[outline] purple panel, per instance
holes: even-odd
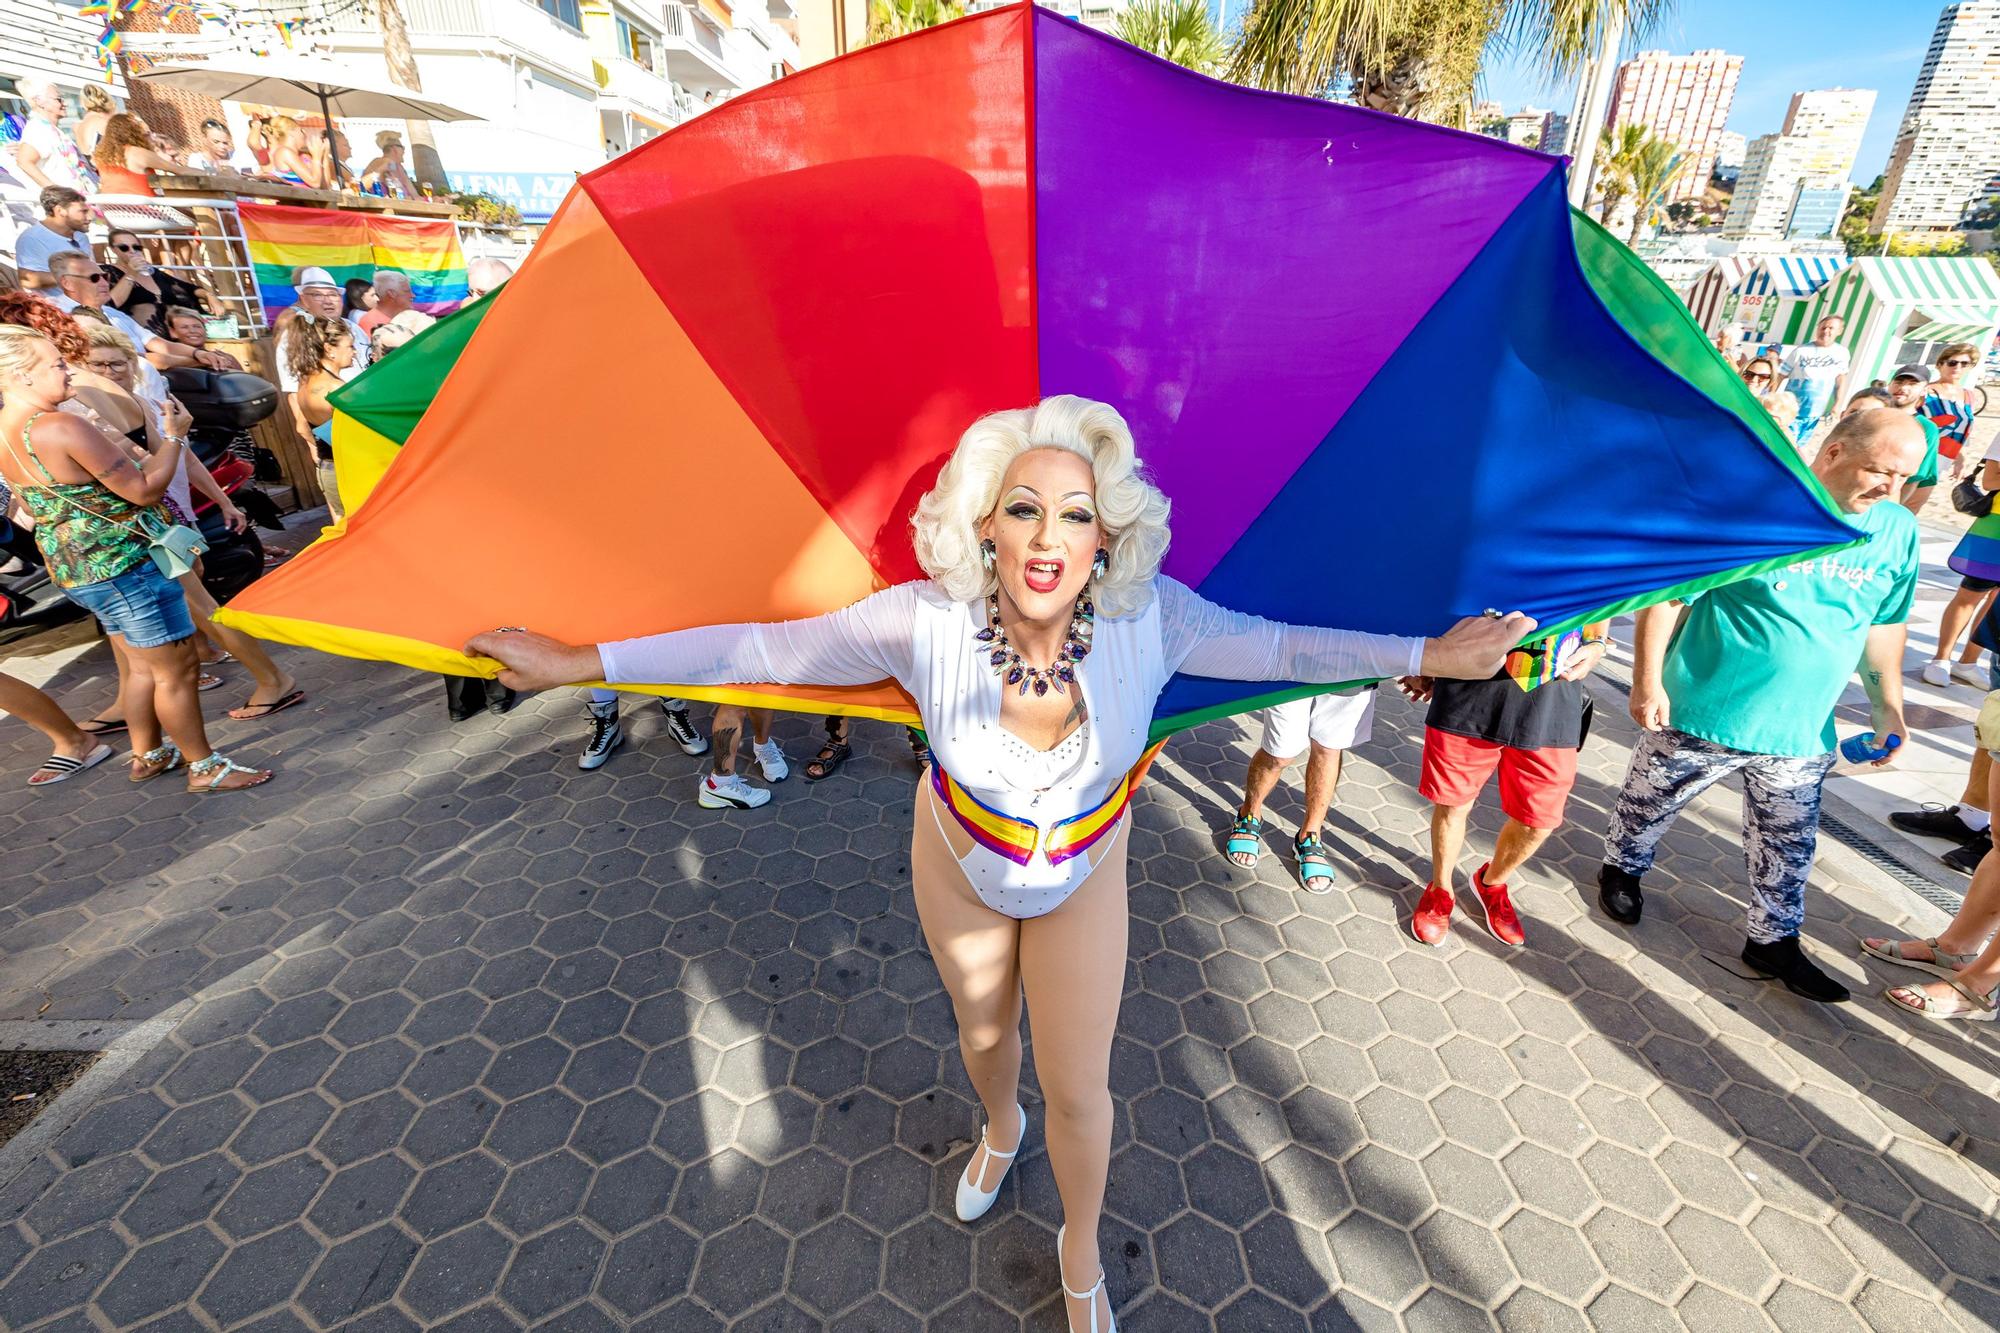
[[[1038,334],[1042,393],[1075,393],[1114,403],[1131,422],[1142,456],[1166,492],[1180,501],[1166,570],[1191,585],[1198,583],[1321,441],[1411,330],[1557,159],[1487,139],[1348,107],[1249,90],[1203,78],[1039,9],[1035,21]],[[1413,418],[1450,419],[1453,367],[1435,366],[1436,397],[1408,405]],[[1417,484],[1425,460],[1412,456],[1401,473]],[[1385,454],[1405,446],[1398,439],[1382,439]],[[1328,496],[1330,505],[1366,497]]]

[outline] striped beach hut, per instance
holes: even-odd
[[[2000,327],[2000,274],[1985,259],[1922,257],[1866,257],[1855,260],[1812,299],[1799,341],[1803,341],[1823,314],[1838,314],[1846,320],[1845,342],[1851,357],[1850,387],[1857,388],[1888,376],[1898,364],[1931,362],[1944,344],[1970,342],[1985,354]]]
[[[1698,281],[1688,296],[1688,308],[1704,331],[1712,335],[1731,326],[1747,341],[1759,343],[1807,341],[1811,336],[1811,326],[1804,319],[1813,298],[1852,262],[1845,256],[1804,256],[1727,257],[1720,259]]]

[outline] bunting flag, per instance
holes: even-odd
[[[396,269],[410,277],[416,308],[435,315],[455,308],[468,294],[465,263],[453,224],[447,220],[406,218],[358,212],[248,203],[238,206],[255,273],[255,278],[268,321],[297,300],[292,276],[300,267],[324,267],[338,284],[353,278],[371,279],[378,268]]]
[[[368,470],[344,528],[240,594],[223,616],[257,635],[434,671],[492,674],[458,648],[493,625],[526,625],[574,642],[831,611],[888,584],[919,577],[908,518],[961,433],[978,415],[1066,392],[1111,402],[1131,423],[1142,461],[1174,505],[1165,572],[1220,604],[1286,621],[1423,635],[1489,607],[1527,610],[1542,637],[1858,541],[1785,438],[1671,293],[1629,250],[1566,205],[1561,159],[1414,121],[1213,82],[1048,12],[1017,4],[867,48],[735,98],[582,178],[514,279],[487,306],[436,327],[337,394],[336,467]],[[914,708],[891,682],[847,689],[657,684],[658,693],[909,720]],[[1159,704],[1153,735],[1324,688],[1176,677]],[[457,533],[520,536],[534,551],[474,580],[442,557]],[[686,505],[686,486],[720,479],[732,503]]]

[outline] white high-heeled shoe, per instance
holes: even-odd
[[[1058,1261],[1059,1283],[1065,1297],[1071,1300],[1087,1302],[1089,1310],[1089,1321],[1085,1329],[1079,1330],[1071,1323],[1072,1333],[1117,1333],[1115,1314],[1107,1297],[1107,1323],[1100,1329],[1098,1322],[1096,1296],[1105,1288],[1105,1275],[1101,1266],[1099,1278],[1087,1291],[1078,1292],[1068,1289],[1066,1276],[1062,1276],[1061,1267],[1062,1244],[1067,1224],[1058,1230]],[[1067,1321],[1068,1313],[1066,1305],[1065,1312]]]
[[[983,1216],[991,1207],[1025,1139],[1027,1120],[1024,1109],[1017,1103],[1015,1107],[1020,1126],[1020,1132],[1015,1148],[1004,1152],[991,1147],[987,1139],[986,1127],[982,1127],[980,1142],[987,1158],[1001,1160],[1009,1164],[991,1190],[980,1190],[972,1169],[975,1162],[980,1163],[980,1175],[985,1173],[985,1160],[976,1149],[961,1177],[956,1194],[956,1212],[960,1221],[969,1222]]]

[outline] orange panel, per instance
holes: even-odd
[[[502,624],[523,624],[580,643],[697,625],[803,616],[844,606],[881,586],[864,559],[773,452],[655,297],[587,198],[575,192],[462,357],[403,451],[341,538],[319,544],[238,596],[231,610],[456,648],[472,634]]]

